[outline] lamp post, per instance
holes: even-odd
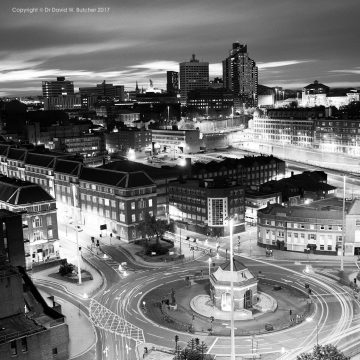
[[[319,345],[318,336],[318,321],[315,321],[316,325],[316,342],[317,346]],[[309,317],[307,318],[306,319],[307,322],[312,322],[314,319],[310,317]]]
[[[231,284],[231,360],[235,360],[235,344],[234,313],[234,294],[233,273],[233,218],[229,218],[230,236],[230,268],[231,276],[230,274]]]
[[[182,246],[181,231],[181,226],[180,228],[180,236],[179,243],[180,241],[180,246],[179,251],[180,249],[180,255],[182,255]]]
[[[211,261],[212,261],[210,257],[209,257],[208,261],[209,269],[208,267],[209,271],[209,278],[210,280],[211,268]]]
[[[341,271],[345,270],[344,269],[344,259],[345,241],[345,229],[346,223],[345,225],[346,220],[345,211],[345,205],[346,187],[346,177],[344,173],[343,178],[343,207],[342,212],[343,210],[343,215],[342,236],[341,255]]]
[[[79,245],[78,232],[78,228],[76,224],[75,230],[76,232],[76,240],[77,252],[77,256],[78,274],[78,282],[80,286],[82,283],[81,273],[80,262],[80,250]],[[77,220],[76,223],[77,224]]]

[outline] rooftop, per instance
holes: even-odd
[[[146,173],[142,171],[138,171],[128,172],[112,170],[101,168],[88,168],[84,167],[81,172],[80,180],[82,180],[115,186],[125,188],[132,188],[144,186],[150,186],[154,184],[152,180]]]
[[[30,319],[24,314],[20,313],[15,315],[0,319],[0,343],[8,342],[14,339],[16,339],[26,335],[46,330],[46,328],[42,326],[37,324],[34,320]]]
[[[131,161],[127,160],[122,160],[118,161],[112,162],[101,166],[98,168],[127,172],[139,171],[143,171],[147,173],[153,180],[160,179],[166,179],[164,178],[172,179],[176,179],[182,174],[186,173],[186,168],[178,166],[170,167],[164,167],[160,168],[151,166],[149,165]]]
[[[54,201],[54,198],[45,191],[40,185],[34,184],[29,182],[3,176],[0,176],[0,201],[8,203],[14,205],[23,205],[33,203],[37,203],[45,201]]]

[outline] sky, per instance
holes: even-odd
[[[75,88],[94,85],[103,81],[124,86],[128,90],[134,90],[136,81],[146,89],[151,78],[156,88],[166,88],[166,70],[179,71],[179,62],[188,61],[194,53],[199,60],[210,62],[210,78],[222,75],[222,61],[227,57],[233,42],[247,43],[249,55],[259,66],[259,84],[289,88],[301,88],[316,80],[332,87],[360,87],[360,54],[358,17],[360,13],[360,0],[152,0],[1,0],[0,7],[0,96],[41,95],[41,81],[63,76],[74,82]],[[79,12],[76,8],[95,9],[95,12]]]

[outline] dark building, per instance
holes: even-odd
[[[200,89],[192,90],[188,93],[187,102],[187,106],[201,111],[205,116],[222,115],[228,115],[232,114],[232,108],[234,104],[234,99],[233,92],[223,88],[209,88],[205,89]]]
[[[224,178],[216,178],[212,179],[184,179],[177,181],[169,182],[169,216],[176,221],[186,222],[188,229],[193,231],[220,236],[229,235],[229,228],[227,222],[228,217],[234,217],[234,233],[240,232],[244,231],[245,214],[244,197],[244,189],[237,181]]]
[[[119,85],[107,84],[105,80],[100,84],[98,84],[94,87],[89,87],[79,88],[79,93],[83,96],[87,96],[85,97],[91,96],[108,97],[113,98],[117,97],[120,101],[124,101],[125,99],[124,85]]]
[[[167,71],[167,93],[172,94],[177,94],[179,90],[179,83],[178,76],[178,72],[172,71]]]
[[[43,81],[42,84],[42,88],[43,96],[47,98],[60,96],[63,95],[74,95],[74,85],[72,81],[65,80],[65,77],[57,77],[57,81]]]
[[[201,62],[195,58],[195,56],[193,53],[191,61],[180,63],[180,84],[181,104],[186,105],[188,93],[190,90],[202,88],[207,88],[209,85],[209,62]]]
[[[126,154],[129,149],[132,149],[136,151],[143,151],[146,147],[150,147],[152,143],[152,135],[151,130],[140,129],[136,128],[125,128],[110,133],[104,134],[106,150],[109,154],[118,153],[122,154]]]
[[[282,178],[285,174],[285,162],[273,156],[256,156],[254,157],[246,157],[239,159],[227,158],[220,162],[212,161],[206,164],[200,163],[194,164],[191,168],[191,177],[194,178],[205,179],[219,177],[225,177],[237,180],[242,185],[246,187],[257,189],[259,185],[270,180]]]
[[[0,359],[49,360],[55,359],[60,360],[67,360],[69,356],[68,346],[69,342],[69,333],[65,318],[61,313],[61,306],[53,301],[53,308],[48,305],[34,285],[24,269],[24,241],[22,235],[22,226],[21,215],[2,209],[0,215],[1,228],[0,237],[0,327]]]
[[[257,105],[257,101],[258,69],[254,60],[249,57],[247,50],[247,46],[237,42],[233,44],[228,57],[223,62],[223,75],[224,87],[234,92],[234,96],[239,102],[239,106],[249,106],[253,107]]]
[[[14,266],[20,266],[25,267],[25,254],[24,250],[23,229],[22,230],[23,224],[21,215],[4,209],[0,209],[0,224],[2,230],[0,233],[0,263],[2,258],[2,260],[10,263]]]
[[[260,191],[265,192],[281,193],[282,203],[288,205],[296,205],[319,200],[335,196],[336,187],[327,184],[327,174],[321,171],[307,171],[296,175],[292,174],[291,177],[286,178],[276,181],[271,181],[260,185]]]

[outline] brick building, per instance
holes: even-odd
[[[175,181],[169,183],[169,216],[176,221],[186,222],[188,225],[188,229],[206,234],[209,232],[214,235],[221,236],[228,235],[229,231],[226,219],[230,216],[234,216],[234,233],[244,231],[244,214],[245,210],[244,203],[244,188],[235,181],[230,181],[223,178],[216,179],[206,179],[202,180],[196,179],[191,179]]]
[[[65,318],[61,313],[61,306],[53,301],[53,307],[48,306],[46,302],[36,288],[23,268],[24,262],[24,250],[22,232],[22,220],[21,215],[2,209],[0,213],[1,232],[0,237],[0,327],[0,359],[45,360],[66,360],[70,357],[68,348],[69,340],[69,333]]]

